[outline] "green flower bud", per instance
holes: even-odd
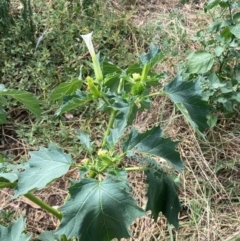
[[[90,93],[94,95],[94,96],[98,98],[99,97],[101,97],[101,94],[99,90],[98,89],[98,88],[94,83],[92,78],[88,76],[87,79],[87,83]]]
[[[109,151],[100,149],[97,154],[100,159],[101,159],[102,163],[106,166],[108,166],[112,164],[112,159],[109,153]]]
[[[133,80],[136,82],[140,81],[141,79],[141,75],[137,73],[133,73],[132,76]]]

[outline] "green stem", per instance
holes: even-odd
[[[148,95],[143,98],[158,96],[159,95],[162,95],[163,96],[167,94],[163,91],[158,91],[160,92],[156,92]]]
[[[108,124],[107,129],[104,134],[102,145],[102,149],[106,144],[106,140],[110,133],[110,131],[113,125],[117,111],[118,110],[114,110],[112,109],[110,117]]]
[[[117,92],[119,94],[121,91],[123,84],[123,78],[121,78],[119,84]]]
[[[108,100],[107,100],[105,96],[101,96],[102,100],[104,101],[106,105],[110,106],[110,104]]]
[[[23,195],[33,202],[48,212],[52,214],[58,218],[60,221],[62,218],[62,213],[60,212],[56,209],[52,207],[37,197],[31,193],[26,193],[28,194]]]
[[[149,64],[145,64],[143,70],[142,69],[141,81],[144,82],[147,80],[147,76],[150,69],[150,68]]]
[[[169,223],[168,226],[168,228],[170,236],[170,241],[174,241],[173,232],[172,231],[172,227]]]
[[[3,188],[15,188],[17,186],[17,182],[12,183],[10,182],[0,182],[0,189]]]
[[[124,169],[127,171],[142,171],[146,169],[146,167],[128,167]]]

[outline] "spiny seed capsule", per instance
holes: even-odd
[[[140,95],[144,92],[145,88],[143,83],[139,82],[138,82],[134,84],[131,89],[131,94],[134,95]]]

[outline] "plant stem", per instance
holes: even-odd
[[[142,82],[146,82],[148,73],[150,69],[150,68],[149,64],[145,64],[143,70],[142,69],[141,80]]]
[[[104,97],[106,96],[103,96],[101,97],[103,101],[104,101],[106,105],[110,106],[110,104],[106,98]]]
[[[23,195],[33,202],[48,212],[52,214],[58,218],[60,221],[62,218],[62,213],[60,212],[56,209],[52,207],[37,197],[31,193],[26,193],[28,194]]]
[[[3,188],[14,188],[18,185],[17,184],[15,181],[14,183],[8,182],[0,182],[0,189]]]
[[[169,223],[168,226],[168,228],[170,236],[170,241],[174,241],[173,232],[172,231],[172,227]]]
[[[102,145],[102,149],[106,144],[106,138],[109,136],[111,128],[112,128],[115,118],[117,111],[118,110],[114,110],[112,109],[110,117],[108,124],[107,129],[104,134]]]
[[[163,91],[158,91],[160,92],[156,92],[148,95],[143,98],[148,97],[153,97],[158,95],[162,95],[163,96],[167,94]]]
[[[142,171],[146,169],[146,167],[141,167],[135,166],[137,167],[128,167],[124,169],[127,171]]]

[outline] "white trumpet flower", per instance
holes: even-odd
[[[103,80],[103,77],[99,62],[97,57],[95,53],[92,41],[92,32],[90,33],[85,35],[81,35],[81,36],[83,39],[85,43],[86,44],[92,59],[93,65],[94,70],[96,79],[100,82]]]

